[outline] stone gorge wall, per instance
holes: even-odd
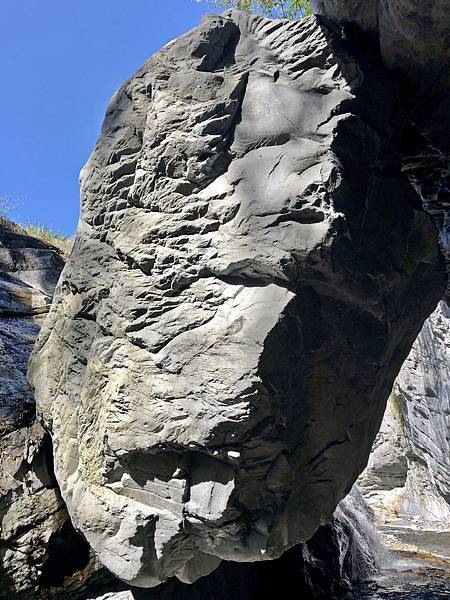
[[[398,518],[417,520],[422,526],[439,526],[447,529],[450,521],[450,331],[449,323],[450,312],[446,303],[442,302],[425,323],[396,381],[381,428],[374,445],[367,468],[358,482],[368,501],[382,520],[390,520]]]
[[[408,112],[408,122],[404,132],[402,148],[402,169],[421,196],[426,209],[432,215],[439,229],[441,246],[446,257],[448,272],[450,263],[450,171],[449,167],[450,147],[450,80],[448,74],[450,39],[450,13],[447,0],[397,0],[311,0],[313,10],[340,25],[346,37],[354,40],[358,45],[367,46],[367,40],[371,37],[385,67],[395,71],[403,80],[406,90],[404,102]],[[447,301],[450,301],[450,286],[447,290]]]
[[[163,48],[122,87],[109,106],[100,139],[82,175],[82,213],[73,254],[63,274],[52,308],[35,348],[31,370],[40,416],[53,439],[56,476],[73,522],[113,574],[132,584],[150,588],[173,576],[189,583],[215,569],[222,560],[255,561],[271,559],[310,537],[331,515],[366,463],[392,384],[423,322],[442,296],[445,280],[434,228],[416,193],[401,174],[402,136],[408,117],[399,81],[331,24],[312,17],[298,23],[272,21],[233,10],[224,16],[207,16],[196,29]]]
[[[55,249],[36,239],[23,234],[11,223],[2,218],[0,226],[0,351],[2,356],[0,376],[2,383],[0,387],[0,434],[5,435],[29,423],[34,413],[34,399],[26,380],[27,365],[32,346],[44,317],[49,309],[54,288],[64,262]]]
[[[43,318],[48,311],[54,286],[63,266],[63,261],[55,249],[18,231],[12,223],[2,219],[0,226],[0,350],[1,354],[0,383],[0,594],[0,598],[25,597],[38,577],[39,567],[45,563],[47,543],[53,531],[57,530],[66,519],[64,505],[55,487],[53,474],[49,470],[52,444],[38,425],[32,426],[35,412],[34,398],[26,380],[28,358]]]
[[[33,394],[26,380],[27,365],[30,353],[41,324],[50,307],[53,291],[64,264],[63,259],[55,248],[35,238],[26,235],[12,223],[2,218],[0,222],[0,520],[0,599],[5,600],[45,600],[56,597],[63,587],[65,598],[69,593],[71,600],[86,600],[88,587],[92,582],[97,586],[112,579],[95,561],[87,544],[74,530],[57,485],[53,471],[52,445],[50,437],[35,420],[35,404]]]

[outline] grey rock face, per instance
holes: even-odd
[[[51,456],[51,442],[38,425],[32,425],[35,409],[33,394],[26,381],[27,362],[43,316],[48,312],[54,285],[63,267],[63,261],[56,250],[34,238],[19,233],[11,222],[3,220],[0,226],[0,351],[1,355],[0,378],[0,496],[0,598],[30,597],[30,587],[35,583],[39,569],[45,561],[47,543],[53,531],[57,530],[68,517],[47,462]]]
[[[43,600],[67,598],[74,600],[85,600],[90,589],[101,588],[106,583],[110,583],[111,577],[92,555],[89,546],[73,528],[52,471],[52,451],[50,438],[37,423],[3,435],[0,444],[0,600]]]
[[[351,492],[339,505],[330,523],[321,527],[307,543],[293,548],[277,559],[267,562],[242,563],[224,562],[211,574],[200,579],[191,585],[187,585],[173,578],[157,588],[149,590],[135,589],[120,592],[89,596],[90,600],[226,600],[230,598],[238,600],[263,600],[276,597],[280,592],[280,580],[284,590],[294,590],[298,597],[307,599],[328,600],[341,599],[355,588],[356,584],[376,571],[378,563],[377,553],[380,545],[379,536],[373,524],[373,516],[355,486]]]
[[[12,223],[2,218],[0,222],[0,267],[2,278],[8,278],[15,279],[17,284],[27,285],[34,290],[35,296],[39,293],[46,299],[40,302],[36,300],[32,305],[26,304],[22,309],[22,313],[37,312],[42,305],[49,304],[64,263],[63,259],[58,250],[40,239],[24,234]],[[20,312],[16,304],[23,304],[17,297],[15,304],[10,307],[11,312]],[[2,309],[6,308],[2,296]]]
[[[369,502],[383,519],[401,518],[416,519],[425,524],[439,523],[446,528],[450,520],[450,314],[447,303],[441,302],[436,310],[425,323],[396,381],[380,431],[378,435],[367,467],[360,480],[360,486]]]
[[[51,470],[51,445],[48,437],[37,424],[28,428],[24,427],[2,436],[0,446],[0,598],[7,600],[11,598],[34,600],[45,596],[40,594],[40,585],[49,555],[48,550],[51,538],[67,522],[68,517]]]
[[[97,146],[82,174],[82,212],[75,247],[56,292],[55,300],[34,352],[30,376],[36,391],[39,413],[53,437],[56,476],[73,522],[83,533],[104,565],[122,580],[147,588],[173,576],[190,583],[215,569],[221,560],[256,561],[276,558],[292,546],[310,538],[321,524],[326,523],[365,465],[394,379],[424,321],[443,293],[444,275],[433,224],[418,207],[417,195],[400,173],[399,142],[403,122],[402,97],[393,77],[367,60],[355,57],[350,46],[313,17],[298,23],[268,20],[234,10],[225,16],[207,16],[198,28],[165,47],[139,70],[112,99]]]
[[[50,438],[39,424],[33,423],[34,399],[25,379],[26,366],[34,338],[49,307],[51,296],[27,285],[19,277],[24,270],[30,275],[34,268],[41,273],[47,271],[48,275],[43,280],[48,291],[62,267],[62,261],[52,248],[7,227],[0,232],[0,248],[6,254],[9,245],[29,258],[22,261],[19,270],[17,262],[13,262],[9,272],[15,274],[1,273],[0,289],[2,305],[2,316],[0,334],[3,345],[3,366],[0,392],[2,437],[0,443],[0,599],[44,600],[70,597],[74,600],[98,597],[99,590],[126,589],[106,573],[89,553],[89,548],[73,530],[53,473]],[[212,577],[201,580],[198,586],[186,586],[173,580],[158,590],[158,598],[210,598],[212,591],[218,598],[219,590],[223,597],[259,598],[272,580],[282,577],[307,593],[324,594],[330,598],[341,589],[349,587],[355,574],[355,536],[351,535],[352,525],[337,514],[332,523],[322,528],[306,546],[297,548],[285,558],[275,561],[268,572],[265,566],[257,567],[229,563]],[[142,598],[136,591],[109,592],[100,598]],[[41,263],[29,260],[34,245],[38,246]],[[249,584],[256,576],[260,584],[259,588]]]
[[[450,153],[450,148],[448,132],[449,96],[450,82],[448,76],[448,52],[450,45],[450,18],[447,0],[432,0],[425,4],[419,0],[386,0],[382,2],[375,0],[311,0],[314,12],[328,17],[337,23],[356,25],[366,35],[373,34],[378,40],[382,60],[386,66],[403,74],[411,89],[410,107],[416,124],[437,149]]]
[[[346,37],[358,45],[365,44],[372,38],[372,47],[379,49],[381,58],[386,67],[395,71],[402,77],[407,90],[408,126],[404,136],[402,159],[403,170],[422,197],[425,207],[433,216],[440,231],[440,241],[447,260],[447,268],[450,273],[450,204],[449,200],[450,182],[449,174],[450,148],[450,80],[448,73],[450,38],[450,13],[447,0],[431,0],[425,3],[420,0],[385,0],[381,2],[374,0],[311,0],[314,11],[329,18],[343,26]],[[450,286],[446,292],[450,301]]]
[[[34,422],[35,406],[33,394],[26,380],[27,362],[42,321],[49,309],[54,287],[65,263],[56,249],[35,238],[23,234],[14,224],[2,219],[0,226],[0,351],[1,355],[0,378],[0,598],[6,600],[44,600],[69,595],[75,600],[84,600],[88,583],[94,580],[97,585],[107,578],[90,553],[89,546],[73,529],[54,476],[51,439],[39,424]]]
[[[357,486],[353,486],[350,492],[338,505],[330,522],[318,530],[311,540],[301,546],[303,568],[307,585],[305,598],[332,599],[342,599],[347,593],[351,593],[361,582],[376,574],[380,566],[380,560],[384,553],[379,534],[375,527],[373,512],[360,494]],[[296,587],[293,581],[292,587]],[[272,595],[276,595],[275,589]]]
[[[34,412],[34,397],[26,381],[27,365],[32,346],[37,336],[43,317],[48,312],[55,285],[64,264],[63,260],[55,249],[37,239],[18,232],[14,225],[3,219],[0,223],[0,353],[1,357],[0,376],[0,435],[7,434],[29,423]]]

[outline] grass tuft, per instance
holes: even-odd
[[[44,225],[28,224],[23,226],[16,223],[7,218],[2,210],[2,203],[0,197],[0,225],[9,229],[19,234],[26,235],[40,240],[55,248],[62,256],[67,261],[73,246],[73,237],[64,235]]]
[[[29,224],[25,226],[20,226],[23,231],[27,234],[57,248],[65,259],[67,261],[73,246],[73,238],[63,235],[59,232],[55,231],[44,225]]]

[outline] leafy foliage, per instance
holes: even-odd
[[[308,0],[211,0],[211,3],[218,7],[225,8],[235,7],[243,10],[247,10],[255,13],[274,18],[280,18],[298,19],[311,14],[311,8]],[[199,2],[204,0],[196,0]]]

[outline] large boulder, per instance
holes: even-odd
[[[58,285],[55,300],[35,348],[29,373],[36,392],[39,415],[53,439],[56,476],[75,527],[82,531],[104,565],[118,577],[135,585],[149,588],[173,576],[189,583],[214,570],[222,560],[255,561],[273,559],[310,536],[327,521],[366,464],[393,382],[422,325],[443,293],[445,278],[433,224],[421,208],[417,194],[400,171],[401,139],[406,118],[403,93],[394,76],[313,16],[298,23],[270,20],[233,10],[223,16],[206,16],[197,28],[161,49],[123,86],[110,103],[99,141],[82,174],[82,211],[74,250]]]
[[[362,578],[366,579],[376,572],[379,564],[378,555],[380,548],[379,534],[373,526],[371,513],[355,486],[350,493],[339,505],[330,523],[320,527],[311,540],[293,548],[277,559],[268,562],[240,563],[223,561],[215,571],[190,585],[173,578],[156,588],[150,589],[131,588],[120,592],[110,592],[103,595],[89,595],[87,600],[228,600],[232,598],[238,600],[270,600],[280,594],[280,581],[284,590],[294,590],[297,597],[306,600],[341,600],[358,588]]]

